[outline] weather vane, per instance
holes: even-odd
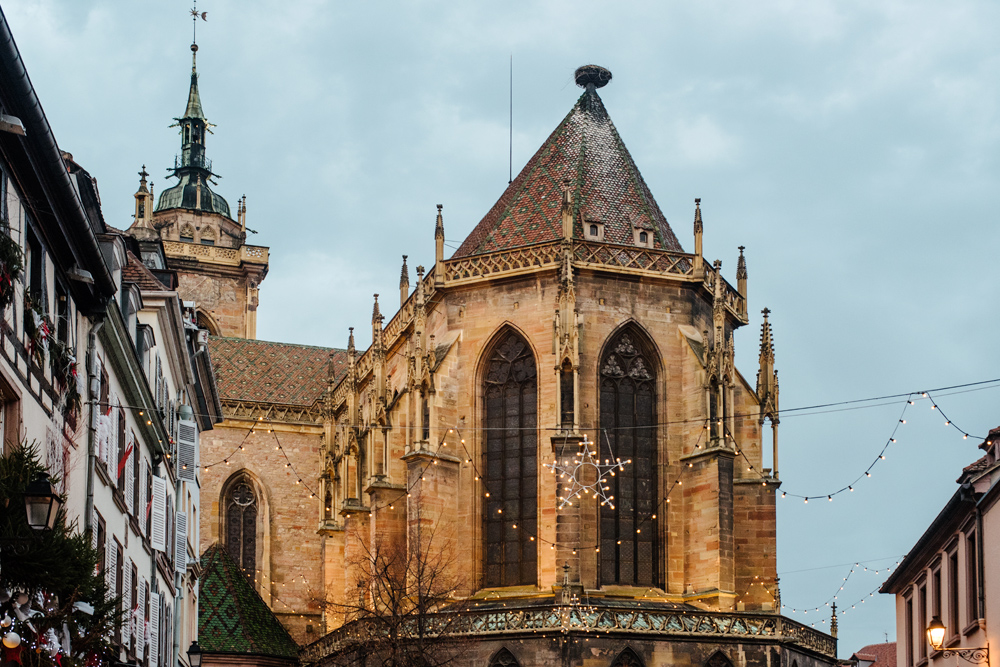
[[[585,438],[580,444],[580,449],[572,458],[558,457],[554,463],[542,465],[563,480],[563,493],[559,498],[559,510],[571,504],[578,497],[589,495],[595,499],[600,498],[601,506],[607,505],[614,509],[614,496],[607,493],[611,490],[609,478],[615,476],[615,470],[624,471],[624,466],[631,463],[631,460],[623,461],[619,458],[605,459],[603,464],[597,456],[597,452],[591,450],[592,443]],[[596,478],[591,482],[584,483],[584,476]]]
[[[196,45],[196,33],[197,19],[200,17],[203,21],[207,21],[207,11],[199,13],[196,5],[198,0],[194,0],[194,5],[190,11],[191,16],[192,14],[193,28],[193,36],[192,43]]]

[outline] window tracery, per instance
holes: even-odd
[[[484,486],[489,494],[485,503],[484,529],[485,535],[485,559],[484,578],[486,586],[506,586],[532,584],[537,580],[536,566],[537,558],[536,543],[528,537],[535,534],[537,521],[537,377],[535,359],[527,342],[513,330],[501,335],[488,356],[483,381],[485,428],[485,463]]]
[[[249,481],[243,479],[231,485],[226,494],[226,547],[230,555],[249,578],[253,579],[256,571],[257,531],[258,504],[256,494]]]
[[[615,503],[600,507],[601,565],[601,583],[605,585],[633,585],[652,586],[658,583],[658,556],[655,521],[650,520],[655,510],[657,489],[656,471],[657,451],[655,364],[652,355],[641,342],[640,334],[630,327],[618,333],[606,348],[600,366],[600,458],[633,462],[609,482]]]

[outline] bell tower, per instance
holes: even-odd
[[[268,247],[246,244],[246,196],[238,199],[235,220],[227,200],[213,190],[218,177],[206,152],[207,138],[214,126],[207,120],[201,103],[196,59],[199,46],[193,41],[190,86],[185,110],[172,126],[179,129],[181,149],[167,175],[177,182],[162,191],[154,209],[152,194],[145,192],[145,175],[137,197],[136,220],[128,232],[137,238],[157,234],[162,241],[169,268],[177,272],[179,293],[182,299],[196,302],[198,324],[214,335],[256,339],[256,314],[259,288],[268,271]]]

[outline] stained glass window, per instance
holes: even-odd
[[[233,485],[227,494],[226,507],[226,547],[233,560],[242,568],[247,576],[254,579],[256,564],[257,521],[258,511],[256,494],[250,484],[244,480]]]
[[[484,486],[489,495],[485,500],[485,586],[505,586],[533,584],[537,581],[536,564],[537,560],[536,543],[529,538],[536,533],[537,493],[537,385],[536,366],[531,349],[523,338],[512,330],[502,335],[489,354],[484,378],[485,426],[485,465]]]
[[[656,522],[652,518],[656,505],[657,482],[656,477],[657,451],[655,364],[636,333],[626,329],[615,337],[607,347],[600,364],[600,459],[632,460],[609,481],[614,502],[600,507],[601,584],[651,586],[658,584],[658,563]]]

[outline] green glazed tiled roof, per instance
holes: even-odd
[[[203,573],[200,583],[198,643],[205,653],[239,653],[297,660],[298,646],[252,586],[246,576],[222,546],[217,543],[208,548],[201,558]]]

